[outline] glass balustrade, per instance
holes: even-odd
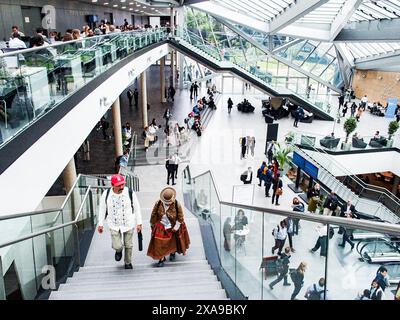
[[[186,167],[184,171],[183,188],[185,203],[204,223],[208,223],[212,228],[222,268],[235,284],[242,294],[250,299],[274,300],[313,299],[313,284],[317,285],[321,300],[352,300],[358,298],[365,289],[369,289],[379,267],[385,265],[389,272],[390,286],[386,288],[383,299],[394,300],[392,290],[395,289],[400,279],[400,248],[399,244],[400,228],[395,228],[398,231],[386,232],[384,223],[375,223],[373,228],[381,228],[381,231],[344,226],[340,223],[347,221],[366,221],[332,217],[327,219],[336,219],[334,224],[323,221],[324,216],[313,214],[301,214],[297,219],[282,211],[253,207],[247,204],[222,202],[211,172],[207,172],[194,178],[190,178],[190,168]],[[285,218],[293,226],[292,245],[294,252],[286,251],[290,257],[284,269],[275,262],[279,259],[277,247],[272,254],[276,242],[272,232]],[[282,252],[291,245],[286,237]]]
[[[0,146],[8,141],[35,121],[54,108],[89,82],[100,75],[130,54],[148,45],[162,41],[168,37],[164,28],[151,31],[137,31],[111,34],[37,48],[18,51],[0,55]]]
[[[192,28],[185,27],[177,29],[177,35],[198,50],[201,54],[211,57],[220,62],[229,62],[240,71],[246,71],[266,86],[282,94],[292,94],[329,114],[334,112],[331,107],[334,97],[329,88],[319,90],[320,84],[313,80],[308,79],[308,77],[281,62],[267,55],[244,38],[236,34],[224,25],[214,22],[220,29],[217,33],[212,30],[196,30]],[[307,89],[310,83],[314,85],[312,90]],[[230,45],[225,45],[226,41]],[[215,37],[211,35],[215,33]],[[314,90],[317,86],[318,90]]]

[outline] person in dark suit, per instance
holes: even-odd
[[[167,182],[168,186],[170,183],[170,179],[172,179],[172,185],[174,185],[176,184],[174,180],[175,178],[175,165],[174,160],[172,154],[166,161],[165,168],[166,166],[167,174]]]
[[[241,140],[241,159],[245,158],[247,146],[247,141],[246,137],[242,137]]]
[[[273,281],[269,284],[270,289],[272,290],[275,285],[281,281],[284,280],[283,286],[290,286],[291,284],[289,283],[287,277],[288,279],[289,265],[290,261],[291,253],[290,247],[286,247],[284,253],[281,254],[280,258],[281,262],[280,265],[281,267],[277,270],[279,275],[277,279]]]
[[[135,103],[135,107],[138,107],[138,98],[139,94],[137,88],[135,88],[133,94],[134,99]]]
[[[352,236],[353,232],[353,230],[347,227],[342,227],[343,236],[342,241],[342,242],[339,246],[344,248],[346,243],[346,242],[350,244],[352,251],[354,248],[354,244],[351,240],[350,237]],[[347,213],[346,214],[346,218],[351,219],[353,218],[353,216],[351,212]]]
[[[129,106],[132,107],[132,102],[134,95],[132,90],[130,89],[128,89],[127,94],[128,99],[129,103]]]
[[[354,216],[356,212],[355,206],[352,204],[350,200],[348,200],[343,206],[342,204],[341,211],[341,217],[346,217],[346,215],[350,213],[354,218]]]
[[[273,184],[272,182],[273,187],[272,204],[274,204],[274,200],[276,199],[275,205],[280,205],[279,202],[279,198],[282,194],[282,190],[283,184],[282,180],[280,178],[280,174],[278,173],[276,177],[276,178],[273,179]]]

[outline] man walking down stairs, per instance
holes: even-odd
[[[140,167],[138,174],[141,181],[141,192],[136,193],[141,209],[143,221],[142,231],[143,237],[143,250],[139,252],[137,242],[137,234],[134,233],[132,269],[125,269],[123,264],[115,262],[114,252],[111,247],[109,230],[105,228],[103,234],[95,233],[92,240],[84,266],[56,290],[51,293],[49,300],[104,300],[108,299],[119,300],[190,300],[195,299],[206,300],[213,300],[228,299],[225,292],[206,259],[201,234],[199,223],[196,217],[185,209],[185,221],[190,237],[190,247],[186,255],[176,255],[175,261],[166,261],[163,268],[157,268],[157,262],[146,255],[151,236],[150,217],[155,201],[160,198],[160,192],[165,186],[159,177],[164,176],[164,166],[160,166]],[[177,200],[183,204],[183,194],[178,183],[177,194]]]

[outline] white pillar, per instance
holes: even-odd
[[[170,85],[172,85],[175,89],[176,75],[176,52],[173,50],[171,50],[171,66]]]
[[[142,115],[143,123],[143,128],[144,128],[149,125],[148,124],[147,102],[147,95],[146,76],[146,70],[142,72],[140,76],[141,86],[141,92],[140,97],[141,101],[142,111],[143,117]]]
[[[75,163],[74,156],[68,163],[64,170],[63,171],[62,175],[63,177],[64,187],[67,194],[69,193],[69,192],[72,188],[77,178],[76,168]]]
[[[179,60],[178,58],[179,66],[179,85],[178,83],[179,88],[183,89],[183,79],[184,61],[184,55],[178,52],[178,54]]]
[[[118,97],[116,101],[113,103],[112,108],[112,113],[115,142],[115,156],[117,157],[123,155],[122,131],[121,121],[120,102],[120,97]]]
[[[165,91],[165,56],[160,59],[160,85],[161,97],[161,101],[162,103],[166,102]]]
[[[170,22],[171,32],[173,36],[174,34],[174,25],[175,27],[174,20],[174,13],[175,15],[174,9],[175,8],[171,7],[170,12]]]

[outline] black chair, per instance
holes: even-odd
[[[338,146],[340,139],[341,138],[324,137],[326,138],[324,138],[320,140],[320,144],[324,147],[330,149],[336,148]]]
[[[373,138],[371,139],[369,145],[374,148],[381,148],[386,146],[387,141],[385,137],[382,137],[378,139]]]
[[[364,142],[362,138],[361,139],[356,137],[353,137],[352,140],[352,147],[357,148],[363,149],[366,148],[367,144],[368,143]]]
[[[273,123],[274,119],[273,117],[267,114],[263,116],[265,117],[265,123]]]
[[[307,123],[312,123],[314,119],[314,114],[311,116],[305,116],[304,118],[300,119],[300,122]]]

